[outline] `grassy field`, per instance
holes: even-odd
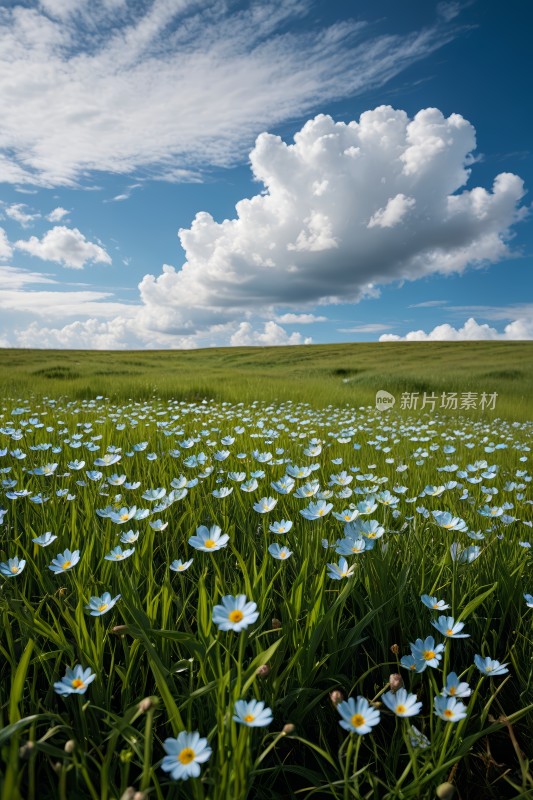
[[[149,353],[0,351],[0,800],[435,800],[528,800],[532,797],[533,645],[532,345],[521,343],[411,343]],[[498,392],[495,410],[398,410],[401,393]],[[384,414],[373,407],[378,388],[397,394],[396,408]]]
[[[112,352],[92,351],[0,350],[0,373],[3,392],[8,396],[48,395],[56,397],[65,394],[76,400],[101,394],[117,400],[157,397],[193,400],[208,398],[231,402],[261,400],[276,403],[288,398],[296,402],[310,402],[317,407],[372,404],[377,390],[384,389],[397,396],[397,406],[402,392],[434,393],[449,392],[498,393],[495,415],[522,421],[533,417],[533,342],[473,342],[411,343],[369,343],[263,348],[232,348],[189,351]]]

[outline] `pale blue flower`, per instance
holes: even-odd
[[[464,623],[460,622],[455,622],[454,618],[441,615],[438,620],[431,623],[439,632],[448,638],[468,638],[471,634],[460,633],[464,627]]]
[[[446,686],[443,690],[442,694],[446,696],[457,697],[468,697],[471,695],[472,691],[467,682],[461,682],[455,672],[452,672],[447,675]]]
[[[309,520],[315,520],[326,516],[333,507],[334,504],[328,503],[324,500],[320,500],[315,503],[310,503],[308,507],[304,509],[301,509],[299,513],[305,518]]]
[[[252,506],[254,510],[259,513],[267,513],[271,511],[276,505],[278,501],[271,497],[264,497]]]
[[[453,697],[445,696],[436,696],[434,699],[434,714],[447,722],[455,723],[467,717],[467,710],[463,703]]]
[[[330,563],[326,564],[328,571],[328,577],[337,580],[353,576],[355,565],[350,566],[349,568],[346,559],[341,557],[338,564]]]
[[[243,594],[235,596],[228,595],[221,598],[221,605],[216,605],[213,609],[213,622],[218,626],[219,630],[225,631],[232,630],[235,632],[239,632],[245,629],[259,618],[259,613],[255,602],[251,601],[247,602],[246,596]]]
[[[120,594],[113,598],[109,592],[105,592],[101,597],[97,596],[91,596],[89,603],[84,607],[89,611],[91,616],[100,616],[111,610],[121,596]]]
[[[283,519],[278,522],[274,522],[269,525],[269,530],[276,534],[281,534],[286,533],[291,530],[293,525],[293,521]]]
[[[45,547],[53,542],[58,537],[50,532],[45,532],[39,536],[32,539],[34,543],[40,546]]]
[[[422,706],[422,702],[417,701],[416,695],[408,693],[405,688],[400,688],[395,692],[389,691],[382,696],[382,701],[397,717],[409,717],[420,713]]]
[[[268,547],[268,551],[275,559],[284,560],[288,559],[292,555],[292,551],[290,551],[287,547],[276,544],[272,544]]]
[[[73,694],[85,694],[89,684],[96,679],[96,675],[88,668],[84,669],[81,665],[77,665],[72,668],[67,668],[65,675],[60,681],[54,683],[54,688],[55,692],[62,696],[67,696]]]
[[[19,558],[15,556],[14,558],[10,558],[7,562],[0,563],[0,574],[7,578],[12,578],[19,574],[23,571],[26,564],[26,560],[19,560]]]
[[[79,550],[71,551],[69,549],[65,549],[65,551],[57,556],[52,561],[48,568],[56,574],[60,574],[76,566],[80,559]]]
[[[174,560],[169,566],[172,571],[179,572],[183,572],[187,570],[193,562],[193,558],[183,563],[181,559],[178,560]]]
[[[229,539],[229,534],[222,534],[220,527],[214,524],[210,529],[202,525],[196,529],[196,534],[189,538],[188,543],[193,547],[198,550],[206,552],[213,552],[227,546]]]
[[[233,720],[248,727],[264,727],[270,725],[273,719],[271,709],[265,706],[264,701],[250,700],[252,701],[239,700],[235,702]]]
[[[371,706],[365,698],[359,696],[356,701],[351,697],[346,701],[340,702],[336,707],[342,718],[339,724],[344,729],[352,733],[356,733],[362,735],[369,733],[373,727],[380,723],[380,712]]]
[[[425,594],[420,598],[424,605],[431,609],[440,611],[448,609],[450,606],[443,600],[438,600],[436,597]]]
[[[207,738],[201,738],[199,732],[189,732],[181,731],[176,738],[167,738],[163,744],[164,749],[167,754],[163,759],[161,765],[162,770],[169,773],[172,780],[185,780],[198,777],[200,773],[200,764],[204,763],[210,758],[212,751],[207,742]]]
[[[491,659],[488,657],[483,657],[480,655],[474,655],[474,661],[475,665],[482,674],[483,675],[491,677],[505,674],[508,672],[507,663],[501,664],[499,661]]]
[[[129,557],[135,552],[135,548],[126,549],[124,552],[120,546],[117,546],[104,556],[104,560],[113,561],[120,561],[124,560]]]

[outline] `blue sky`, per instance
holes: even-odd
[[[233,0],[0,0],[0,165],[0,346],[122,349],[318,343],[407,339],[533,339],[531,188],[533,184],[531,129],[532,59],[523,3],[362,0],[262,0],[256,3]]]

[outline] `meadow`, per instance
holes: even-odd
[[[274,800],[278,798],[384,800],[439,798],[525,800],[533,795],[530,734],[533,721],[532,421],[533,347],[527,343],[474,342],[329,346],[155,353],[1,351],[0,459],[0,800],[180,800]],[[434,407],[400,408],[403,393],[435,395]],[[398,401],[390,411],[377,411],[373,401],[379,388],[393,393]],[[458,408],[441,406],[442,392],[458,394]],[[481,393],[496,394],[495,408],[480,408]],[[477,404],[461,407],[461,396],[476,393]]]

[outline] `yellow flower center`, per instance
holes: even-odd
[[[81,679],[77,678],[72,681],[72,687],[76,689],[82,688],[84,686],[84,682]]]
[[[251,714],[247,714],[244,718],[244,721],[248,723],[252,722],[255,720],[255,716]]]
[[[351,718],[351,723],[354,728],[362,727],[365,723],[365,719],[363,715],[359,714],[354,714]]]
[[[286,551],[282,550],[280,553],[280,557],[281,559],[285,559],[287,556],[287,555]]]
[[[62,569],[64,570],[68,569],[71,565],[71,561],[65,561],[62,565]]]
[[[448,628],[446,632],[446,633],[448,636],[452,636],[453,634],[453,629],[449,628]]]
[[[178,567],[178,571],[183,571],[185,569],[184,565],[179,565]]]
[[[456,687],[454,687],[452,686],[449,690],[449,694],[450,696],[454,696],[456,692]]]
[[[454,715],[452,710],[448,709],[447,709],[443,711],[443,716],[449,719],[453,718]]]
[[[449,523],[442,526],[447,529],[448,529],[452,527],[453,527],[453,523]]]
[[[229,613],[228,617],[230,621],[236,623],[240,622],[243,618],[244,616],[242,611],[238,609],[234,609]]]
[[[14,565],[12,567],[11,565],[10,572],[13,574],[17,574],[19,570],[19,567]]]
[[[215,547],[215,541],[211,539],[206,539],[208,540],[205,540],[204,546],[209,549]]]
[[[428,651],[424,651],[422,655],[425,660],[429,660],[434,659],[436,654],[433,650],[426,650]]]
[[[435,609],[438,609],[439,607],[439,603],[434,603],[432,607]]]
[[[324,514],[324,509],[321,508],[318,512],[318,515],[321,516]]]
[[[129,513],[127,512],[125,513],[120,515],[120,519],[124,521],[127,521],[129,517]]]
[[[406,712],[406,706],[402,704],[399,704],[396,708],[396,713],[398,714],[402,714]]]
[[[178,759],[182,764],[186,765],[192,762],[195,757],[195,753],[193,749],[189,748],[185,748],[178,754]]]
[[[98,611],[100,612],[104,612],[108,607],[108,605],[106,602],[98,607]]]

